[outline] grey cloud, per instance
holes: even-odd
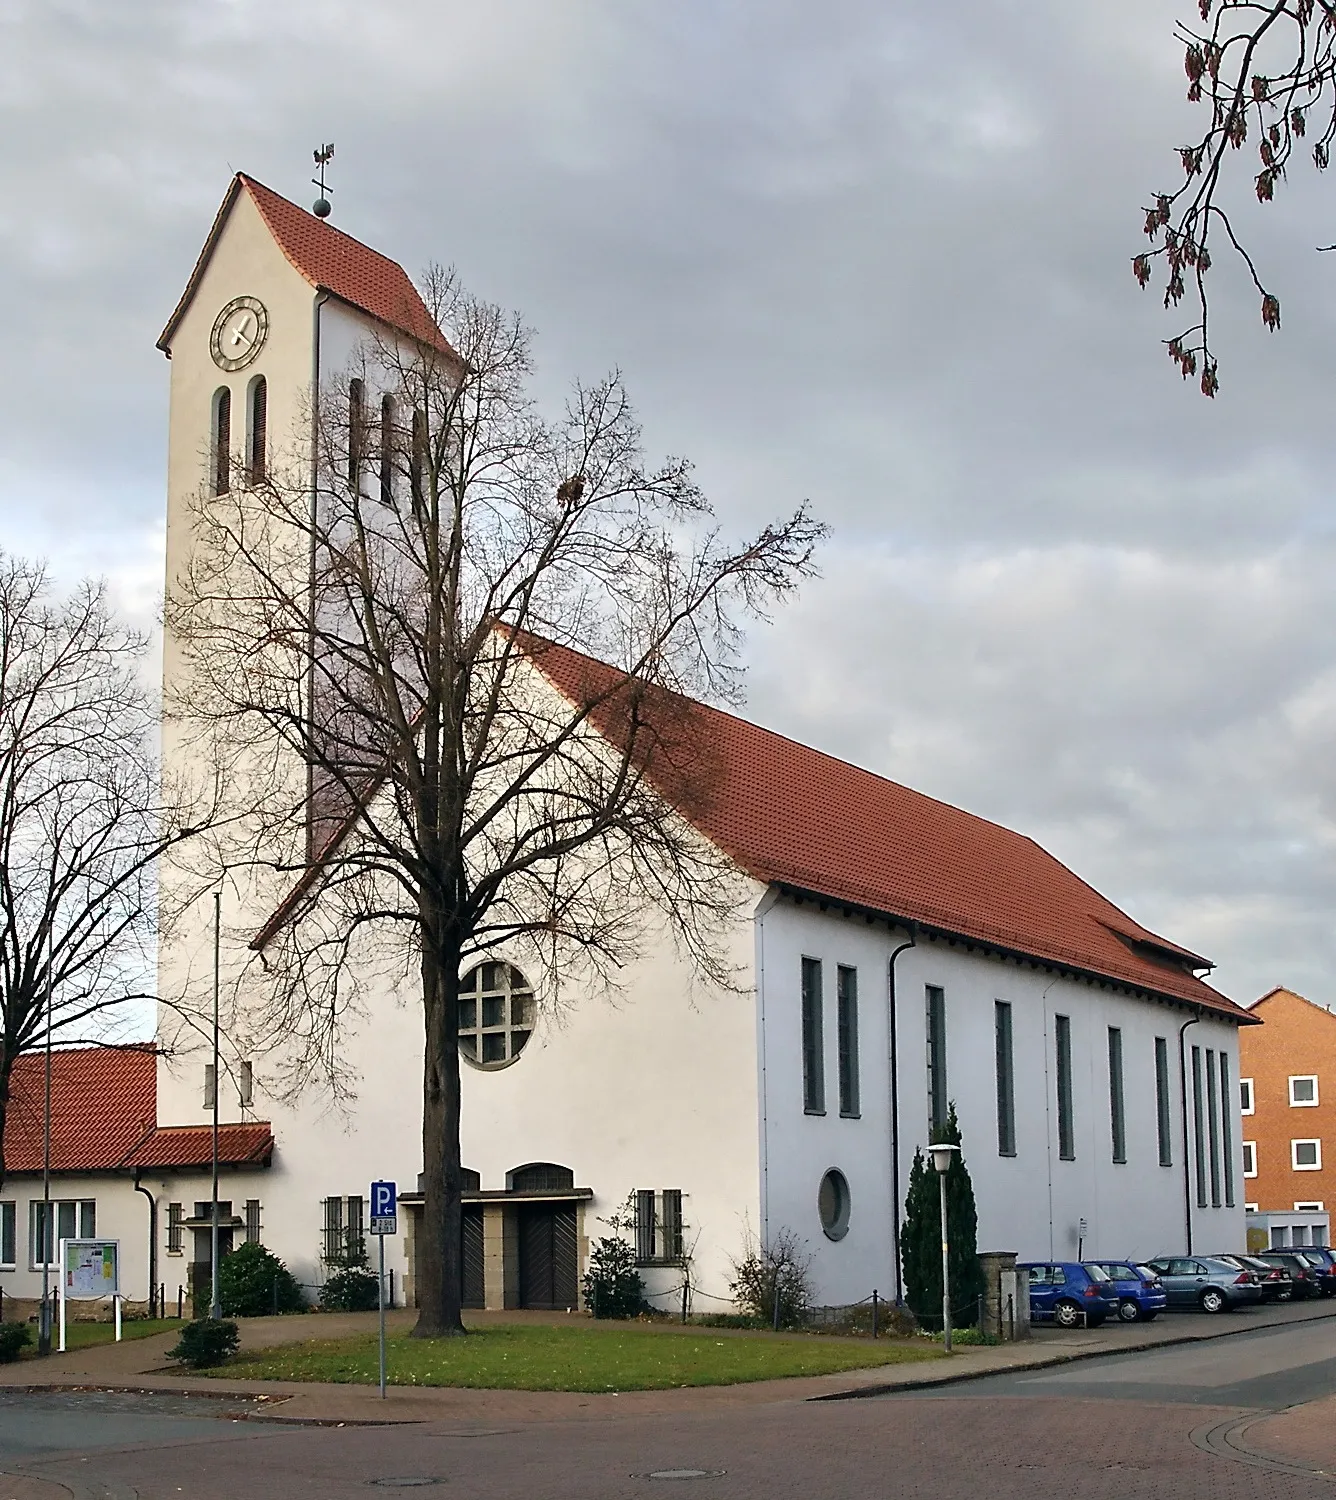
[[[728,526],[743,527],[808,495],[836,527],[822,580],[753,638],[752,713],[778,727],[1033,833],[1143,920],[1220,957],[1223,983],[1241,996],[1286,976],[1319,992],[1332,985],[1332,675],[1333,267],[1310,248],[1335,237],[1320,180],[1298,169],[1274,206],[1242,213],[1286,314],[1281,335],[1262,332],[1253,288],[1227,263],[1215,274],[1224,388],[1214,404],[1181,389],[1158,343],[1178,327],[1130,278],[1141,202],[1172,177],[1173,149],[1194,127],[1171,30],[1178,0],[891,7],[868,0],[680,0],[562,0],[212,3],[14,0],[0,12],[0,129],[13,148],[0,166],[0,268],[7,356],[0,364],[0,541],[53,555],[62,569],[107,568],[141,612],[158,576],[167,372],[152,344],[179,291],[231,170],[242,167],[303,202],[315,142],[333,137],[336,222],[415,268],[446,259],[481,293],[520,307],[539,329],[542,389],[621,364],[657,449],[691,453]]]

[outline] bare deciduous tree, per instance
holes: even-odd
[[[1155,247],[1134,257],[1133,270],[1143,289],[1160,266],[1166,308],[1188,299],[1196,307],[1197,320],[1166,343],[1184,378],[1199,374],[1202,393],[1213,397],[1218,387],[1218,368],[1209,337],[1207,278],[1217,249],[1232,251],[1244,263],[1259,297],[1262,322],[1272,331],[1280,326],[1280,299],[1265,285],[1254,259],[1237,234],[1223,196],[1229,155],[1255,141],[1258,157],[1251,180],[1257,201],[1270,203],[1296,152],[1310,152],[1317,170],[1326,170],[1336,129],[1336,0],[1198,0],[1200,25],[1180,23],[1175,34],[1184,46],[1189,101],[1203,103],[1210,115],[1201,138],[1178,149],[1183,179],[1174,191],[1157,193],[1145,213],[1145,233]]]
[[[785,596],[807,572],[823,529],[803,507],[738,547],[723,542],[685,460],[645,467],[639,428],[619,377],[576,388],[559,420],[545,420],[529,396],[530,335],[519,321],[465,294],[449,273],[432,273],[423,294],[450,348],[381,343],[362,351],[360,367],[320,394],[314,461],[241,474],[228,492],[198,501],[190,568],[169,589],[166,618],[185,665],[172,713],[209,741],[249,817],[248,844],[230,843],[220,859],[291,889],[255,945],[263,950],[263,988],[252,993],[267,1029],[283,1028],[296,1075],[339,1080],[339,1034],[385,974],[414,965],[425,1033],[423,1116],[424,1209],[416,1333],[431,1336],[461,1332],[460,979],[472,962],[527,954],[543,968],[549,1000],[561,977],[615,981],[655,922],[668,928],[699,971],[725,984],[731,977],[721,938],[738,899],[737,872],[678,815],[682,803],[709,795],[710,772],[683,693],[735,697],[738,620]],[[559,653],[565,670],[560,693],[544,674],[546,652]],[[552,641],[614,665],[578,668]]]
[[[116,620],[100,583],[86,582],[58,598],[43,567],[0,554],[0,1183],[4,1176],[3,1138],[15,1060],[44,1042],[49,991],[52,1039],[63,1042],[85,1040],[93,1029],[105,1036],[117,1012],[154,996],[155,861],[162,851],[190,835],[195,825],[161,798],[156,757],[157,703],[139,673],[147,642]]]

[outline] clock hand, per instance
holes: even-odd
[[[249,315],[247,315],[232,329],[231,342],[234,347],[249,338]]]

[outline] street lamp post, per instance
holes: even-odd
[[[942,1273],[942,1300],[944,1351],[949,1354],[952,1349],[952,1341],[949,1266],[949,1249],[946,1188],[946,1177],[952,1162],[959,1155],[960,1147],[951,1143],[935,1143],[929,1148],[935,1170],[938,1174],[939,1185]]]

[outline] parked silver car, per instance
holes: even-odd
[[[1258,1275],[1223,1257],[1194,1257],[1157,1257],[1148,1262],[1160,1277],[1165,1290],[1168,1309],[1198,1308],[1210,1314],[1259,1303],[1265,1297]]]

